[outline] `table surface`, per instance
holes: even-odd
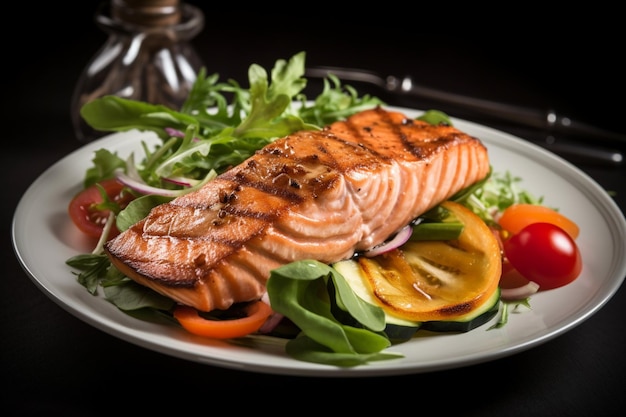
[[[64,310],[35,286],[16,259],[10,236],[11,221],[18,201],[31,183],[56,161],[82,145],[74,137],[68,115],[72,88],[83,67],[107,38],[93,25],[91,6],[86,2],[75,12],[83,19],[65,18],[71,34],[55,36],[54,46],[35,41],[11,52],[15,60],[27,65],[9,68],[14,76],[5,86],[11,100],[4,100],[5,136],[1,165],[6,172],[4,214],[0,313],[2,377],[2,404],[15,415],[36,415],[53,412],[62,415],[97,416],[133,409],[178,410],[214,402],[227,395],[231,410],[251,410],[280,407],[295,404],[282,391],[297,395],[301,403],[292,407],[327,410],[326,400],[350,406],[352,410],[369,409],[372,403],[394,413],[397,407],[422,409],[422,404],[470,416],[615,415],[624,410],[626,331],[623,307],[626,303],[626,292],[622,287],[602,309],[570,331],[532,349],[489,362],[449,370],[410,375],[362,378],[328,378],[272,375],[210,366],[172,357],[123,341],[91,326]],[[480,39],[382,32],[360,25],[341,25],[339,32],[306,21],[271,31],[247,29],[237,32],[208,18],[204,31],[192,41],[210,72],[218,72],[223,79],[247,80],[247,68],[253,61],[269,69],[277,58],[288,58],[300,50],[307,51],[307,65],[354,66],[385,74],[410,75],[428,87],[541,108],[556,106],[569,114],[623,133],[621,110],[607,104],[615,94],[624,96],[624,82],[612,64],[601,76],[592,64],[583,65],[571,56],[577,50],[568,39],[550,39],[560,46],[549,53],[541,45],[513,42],[509,48],[499,48]],[[623,212],[626,208],[626,173],[623,166],[612,166],[575,160],[576,165],[607,190],[615,191],[614,199]],[[437,107],[452,115],[496,127],[532,141],[543,142],[545,133],[510,127],[441,105]],[[378,95],[389,104],[423,109],[433,104],[425,100],[393,97],[373,88],[358,85],[359,91]],[[589,145],[598,141],[557,137],[557,141],[571,140]],[[230,394],[239,395],[250,402],[233,403]],[[46,9],[40,9],[41,27],[46,27]],[[572,85],[564,78],[580,80]],[[205,15],[212,13],[204,6]]]

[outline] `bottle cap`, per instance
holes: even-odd
[[[149,27],[174,25],[180,22],[181,17],[180,0],[112,0],[111,11],[113,18],[121,20],[125,22]]]

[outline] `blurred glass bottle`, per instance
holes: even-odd
[[[204,28],[204,16],[201,9],[178,0],[111,0],[100,5],[95,17],[96,24],[109,35],[107,41],[87,65],[80,77],[73,93],[71,104],[71,116],[76,136],[81,142],[89,142],[108,133],[96,131],[86,124],[80,115],[80,109],[84,104],[102,96],[110,95],[162,105],[178,110],[185,100],[198,72],[203,64],[189,41]]]

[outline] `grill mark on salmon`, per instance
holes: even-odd
[[[480,141],[450,126],[434,126],[379,107],[353,115],[344,121],[334,123],[320,131],[301,131],[273,142],[239,165],[220,175],[202,188],[154,208],[147,217],[107,243],[104,248],[114,265],[133,280],[177,301],[204,311],[228,308],[234,303],[259,299],[265,291],[265,284],[272,269],[293,261],[311,259],[332,263],[381,243],[419,215],[466,187],[485,177],[490,169],[487,150]]]

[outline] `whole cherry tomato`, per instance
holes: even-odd
[[[578,277],[582,269],[582,258],[577,244],[565,230],[551,223],[540,222],[530,224],[522,229],[516,234],[504,241],[504,254],[513,267],[524,277],[539,284],[541,291],[560,287],[570,283]]]

